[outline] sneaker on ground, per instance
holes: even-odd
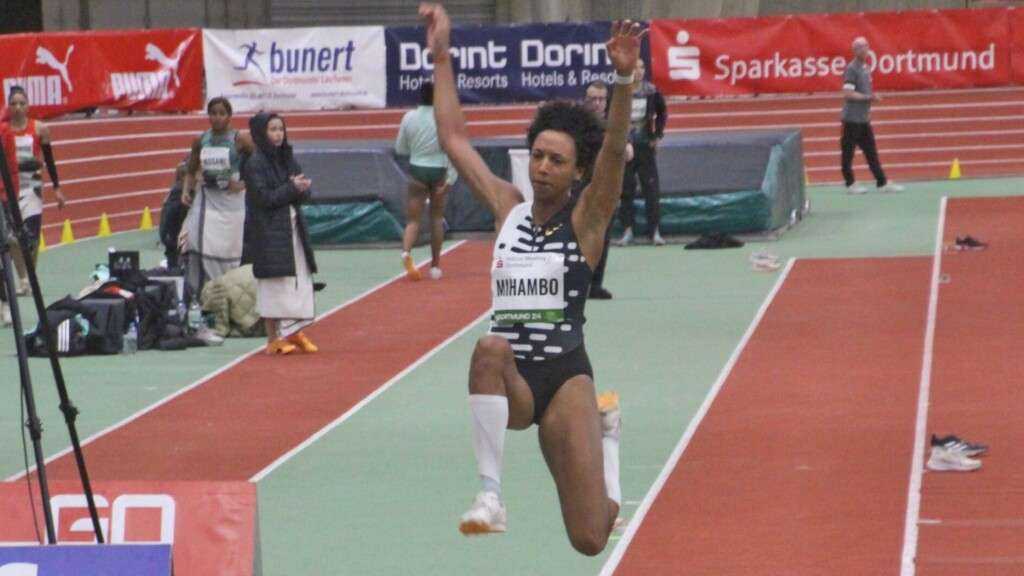
[[[459,528],[460,532],[466,536],[479,535],[502,532],[506,532],[506,510],[497,494],[487,491],[481,491],[476,496],[472,505],[461,517]]]
[[[196,332],[194,336],[208,346],[221,346],[224,342],[224,338],[219,335],[207,326],[201,326]]]
[[[605,300],[612,299],[613,297],[612,293],[603,287],[601,286],[594,286],[592,285],[589,292],[589,299],[601,300]]]
[[[616,240],[616,245],[622,247],[628,246],[632,244],[634,238],[632,228],[630,227],[625,229],[622,237],[617,241]]]
[[[776,271],[780,269],[782,265],[778,256],[765,252],[755,252],[748,258],[754,271]]]
[[[929,470],[936,471],[951,471],[964,472],[973,471],[979,469],[982,465],[979,460],[971,459],[962,452],[946,449],[940,446],[933,446],[928,460],[926,466]]]
[[[887,182],[885,185],[878,188],[879,191],[885,193],[890,193],[901,192],[905,190],[905,186],[901,185],[891,182]]]
[[[621,433],[621,421],[620,398],[618,393],[614,391],[607,391],[597,394],[597,402],[602,424],[602,431],[604,435],[611,435]]]
[[[410,253],[403,253],[402,258],[403,265],[406,271],[408,279],[414,281],[418,281],[422,278],[418,269],[417,269]]]
[[[981,455],[988,451],[989,447],[987,444],[973,443],[964,440],[954,435],[939,437],[933,434],[931,437],[931,447],[941,447],[947,450],[959,452],[969,457],[973,457]]]
[[[957,237],[955,241],[956,247],[961,250],[983,250],[988,247],[988,243],[979,240],[969,235],[961,237]]]
[[[847,187],[847,193],[855,195],[861,195],[867,193],[867,188],[863,185],[855,183]]]
[[[442,270],[438,267],[431,267],[430,271],[430,275],[431,279],[436,280],[441,279],[443,275]]]
[[[28,280],[21,280],[17,288],[16,295],[22,297],[31,296],[32,292],[31,290],[31,286]]]
[[[660,234],[660,230],[656,229],[652,238],[652,244],[655,246],[662,246],[666,245],[666,242]]]
[[[7,326],[11,325],[13,321],[10,306],[5,302],[0,303],[0,322],[2,322],[3,326]]]

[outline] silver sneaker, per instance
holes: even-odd
[[[931,453],[926,465],[929,470],[936,471],[954,471],[963,472],[978,470],[982,465],[981,461],[967,457],[964,453],[960,451],[947,449],[940,446],[931,447]]]

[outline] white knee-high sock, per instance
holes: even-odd
[[[622,499],[621,492],[619,468],[619,461],[620,429],[615,431],[606,433],[602,436],[603,457],[604,467],[604,475],[608,497],[621,507],[621,503]]]
[[[508,400],[505,396],[472,394],[469,398],[472,432],[472,441],[483,491],[493,492],[500,495],[500,485],[505,435],[509,420]]]

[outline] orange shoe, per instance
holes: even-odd
[[[402,260],[408,278],[413,281],[419,281],[421,278],[420,272],[416,267],[410,253],[403,253]]]
[[[300,331],[288,337],[288,343],[293,344],[293,349],[297,347],[306,353],[314,353],[319,351],[319,349],[304,333]]]
[[[296,346],[286,340],[278,339],[271,343],[268,343],[264,352],[269,355],[286,355],[296,351]]]

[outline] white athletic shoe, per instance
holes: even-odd
[[[749,259],[752,269],[756,271],[763,271],[767,272],[776,271],[780,269],[782,265],[778,256],[765,252],[756,252],[750,255]]]
[[[429,274],[432,280],[437,280],[441,279],[443,275],[442,270],[438,267],[431,267]]]
[[[11,325],[13,321],[10,306],[5,302],[0,303],[0,320],[3,326],[7,326]]]
[[[878,188],[879,191],[885,193],[894,193],[901,192],[905,190],[905,186],[894,183],[890,181],[884,186]]]
[[[459,531],[466,536],[480,535],[506,531],[506,510],[497,494],[487,491],[481,491],[476,496],[470,509],[463,514],[460,520]]]
[[[867,193],[867,188],[861,184],[855,183],[846,188],[848,193],[854,195],[861,195]]]
[[[931,453],[926,465],[929,470],[936,471],[957,471],[962,472],[978,470],[983,464],[978,460],[967,457],[964,453],[957,450],[951,450],[941,447],[936,446],[931,448]]]
[[[656,229],[652,238],[652,244],[655,246],[665,246],[666,242],[661,235],[659,229]]]
[[[623,235],[616,243],[617,246],[624,247],[628,246],[632,244],[634,238],[633,231],[631,227],[627,227],[624,231]]]

